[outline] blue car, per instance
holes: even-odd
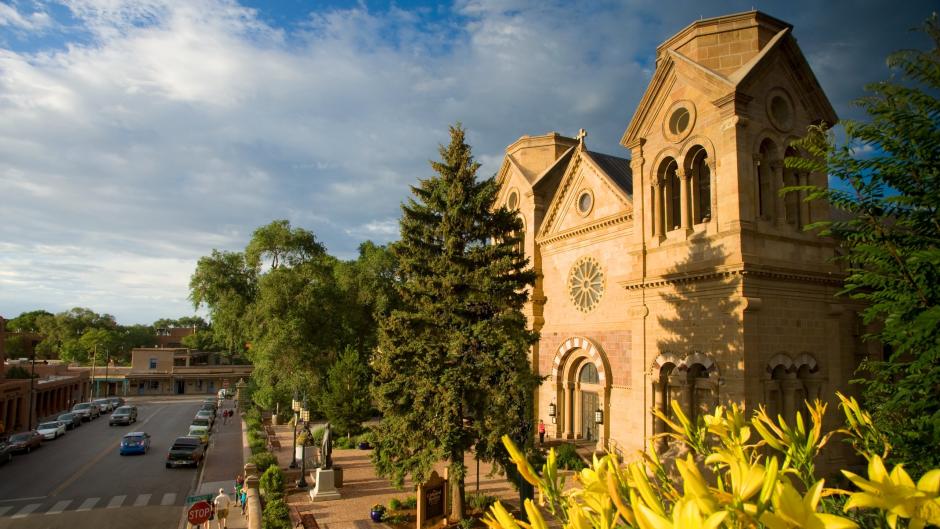
[[[119,451],[120,455],[137,454],[144,454],[149,450],[150,444],[150,435],[144,432],[132,432],[123,436],[121,442]]]

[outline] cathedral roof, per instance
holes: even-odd
[[[617,157],[593,151],[586,151],[586,154],[629,196],[633,197],[633,187],[631,163],[629,159]]]

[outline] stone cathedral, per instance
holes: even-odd
[[[762,403],[773,413],[793,414],[812,398],[834,401],[834,391],[845,390],[862,353],[856,305],[836,296],[843,276],[831,260],[837,245],[802,228],[829,215],[828,206],[795,194],[779,195],[781,187],[802,184],[826,185],[826,176],[787,169],[782,160],[793,152],[789,144],[812,124],[838,120],[786,22],[754,11],[693,22],[656,48],[656,70],[620,142],[627,152],[604,154],[590,150],[583,129],[576,139],[559,135],[524,136],[508,147],[497,177],[501,186],[499,203],[518,210],[524,225],[524,250],[539,277],[526,310],[530,325],[541,334],[531,353],[532,364],[545,379],[536,394],[535,419],[545,421],[549,437],[593,441],[598,449],[627,454],[644,449],[647,439],[664,428],[649,410],[670,410],[674,400],[693,418],[721,403],[736,401],[753,410]],[[830,406],[830,423],[839,412]]]

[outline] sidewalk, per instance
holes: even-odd
[[[214,497],[218,495],[219,488],[223,489],[233,500],[232,506],[229,510],[226,526],[231,529],[240,529],[247,528],[247,517],[241,514],[241,509],[234,503],[234,489],[236,476],[243,472],[244,468],[241,420],[237,414],[228,419],[227,424],[223,424],[223,420],[221,416],[223,409],[233,409],[234,404],[232,400],[223,400],[223,406],[219,408],[203,468],[203,472],[195,495],[210,494]],[[216,528],[217,524],[215,520],[210,523],[211,528]]]
[[[317,527],[321,529],[374,529],[376,525],[370,519],[370,508],[376,504],[387,505],[392,498],[404,499],[415,494],[415,484],[408,480],[401,491],[392,486],[388,480],[377,476],[371,463],[371,450],[343,449],[333,449],[334,466],[343,468],[343,486],[339,490],[342,497],[336,500],[313,502],[306,491],[297,491],[289,494],[288,502],[303,517],[309,519],[310,514],[317,524],[304,523],[306,528]],[[465,460],[467,467],[466,494],[473,494],[479,488],[480,493],[495,496],[504,502],[517,503],[518,494],[502,475],[488,476],[492,466],[487,463],[479,463],[479,485],[477,485],[477,466],[472,454],[468,454]],[[278,437],[281,447],[276,453],[281,467],[286,469],[291,460],[292,437],[292,427],[288,425],[273,426]],[[312,450],[308,448],[308,459],[311,459]],[[309,476],[310,490],[314,482]],[[443,476],[443,467],[436,470]],[[310,472],[308,466],[308,473],[315,477],[315,472]]]

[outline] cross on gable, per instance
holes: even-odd
[[[584,143],[584,139],[587,135],[585,129],[581,128],[577,136],[579,143]]]

